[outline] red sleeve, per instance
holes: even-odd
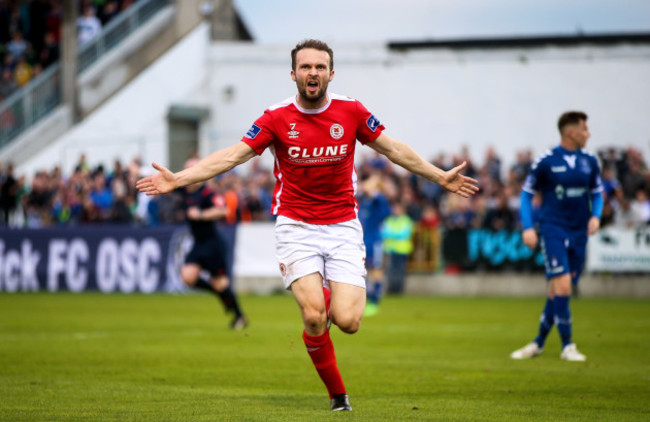
[[[272,129],[272,120],[268,109],[263,115],[256,120],[241,140],[247,144],[259,155],[261,155],[265,149],[271,145],[275,139],[275,136]]]
[[[359,121],[356,137],[364,145],[378,138],[385,128],[383,124],[372,114],[371,114],[360,101],[356,101]]]

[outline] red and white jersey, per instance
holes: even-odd
[[[332,224],[350,220],[357,216],[356,187],[357,178],[354,163],[356,139],[365,144],[374,141],[385,128],[359,101],[344,96],[328,93],[329,101],[323,108],[313,110],[301,108],[293,97],[272,106],[254,123],[242,140],[254,149],[260,155],[266,148],[270,148],[275,157],[274,171],[276,180],[271,213],[313,224]]]

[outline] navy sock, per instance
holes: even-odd
[[[226,308],[226,312],[233,312],[237,316],[243,316],[237,300],[230,286],[229,286],[224,290],[220,292],[215,290],[209,280],[201,276],[197,281],[194,287],[211,292],[218,296]]]
[[[547,297],[546,303],[543,311],[540,318],[540,323],[538,336],[533,340],[538,344],[540,348],[543,348],[547,337],[552,328],[554,324],[554,309],[553,305],[554,301],[553,299]]]
[[[571,314],[569,306],[569,296],[556,296],[553,302],[554,314],[555,319],[561,339],[563,348],[572,342],[572,325]]]
[[[371,283],[368,287],[367,297],[369,302],[375,304],[379,304],[382,294],[382,284],[384,284],[380,281],[376,281]]]
[[[227,311],[231,311],[238,317],[243,315],[240,308],[236,298],[229,285],[225,290],[217,293],[222,301]]]
[[[199,278],[193,287],[203,290],[209,291],[213,293],[217,294],[209,280],[203,277],[199,277]]]

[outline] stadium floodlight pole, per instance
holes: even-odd
[[[78,122],[80,114],[79,109],[77,82],[77,56],[78,56],[76,23],[78,14],[77,9],[77,2],[73,0],[65,0],[63,3],[62,45],[61,44],[62,56],[61,66],[60,68],[62,84],[62,102],[70,108],[71,118],[73,122]]]

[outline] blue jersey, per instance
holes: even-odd
[[[375,196],[362,195],[357,198],[359,206],[358,213],[358,217],[362,225],[364,234],[364,242],[367,248],[375,242],[381,240],[380,231],[381,225],[386,218],[391,215],[390,205],[385,196],[378,192]]]
[[[545,225],[551,225],[562,228],[570,232],[586,234],[588,222],[592,214],[591,194],[601,193],[603,189],[598,161],[595,156],[582,150],[570,151],[558,145],[540,157],[533,165],[523,187],[523,191],[533,194],[540,191],[542,198],[542,203],[539,222],[543,231]]]

